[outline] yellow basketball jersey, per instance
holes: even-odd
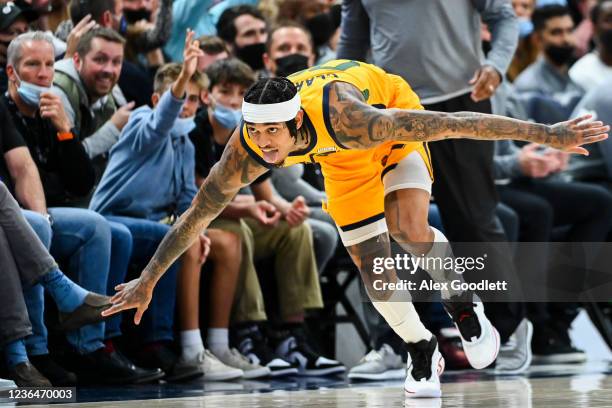
[[[338,153],[349,149],[336,139],[335,133],[329,120],[329,99],[330,83],[337,81],[350,83],[360,90],[365,100],[369,105],[379,108],[423,109],[417,96],[403,79],[398,76],[387,73],[383,70],[373,65],[361,62],[349,60],[335,60],[292,74],[289,78],[296,86],[300,94],[302,108],[305,112],[304,119],[304,126],[308,128],[311,139],[310,144],[306,149],[290,153],[282,165],[286,167],[297,163],[328,162],[333,162],[335,158],[343,161],[347,159],[347,155]],[[241,142],[250,155],[263,165],[267,167],[272,167],[263,160],[263,153],[249,136],[244,123],[241,129]],[[417,149],[422,143],[406,143],[411,151]]]

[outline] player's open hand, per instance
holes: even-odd
[[[582,146],[588,144],[599,142],[607,139],[610,128],[609,126],[600,121],[589,121],[593,116],[589,114],[577,118],[550,126],[545,142],[547,145],[569,153],[573,153],[588,156],[589,152]]]
[[[134,319],[134,323],[138,325],[151,300],[153,291],[153,285],[148,284],[140,278],[137,278],[129,282],[117,285],[115,289],[117,292],[111,299],[112,306],[108,309],[102,312],[102,316],[108,316],[126,310],[136,308],[137,310]]]

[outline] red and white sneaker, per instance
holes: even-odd
[[[445,362],[438,349],[436,337],[434,335],[429,341],[425,340],[415,343],[406,343],[406,349],[408,350],[407,367],[407,375],[404,387],[406,398],[437,398],[441,397],[441,390],[439,377],[444,371]]]
[[[495,361],[499,352],[500,346],[500,338],[498,332],[486,316],[484,312],[484,307],[478,296],[470,292],[466,292],[459,296],[452,297],[449,301],[444,301],[443,304],[447,312],[450,316],[461,334],[461,338],[465,354],[471,366],[477,369],[482,369],[487,367]]]

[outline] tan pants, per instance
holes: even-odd
[[[274,256],[274,270],[282,319],[301,313],[307,309],[322,308],[323,304],[313,246],[312,233],[309,226],[305,223],[298,227],[292,228],[283,220],[274,228],[261,226],[256,220],[246,218],[239,221],[227,219],[215,219],[209,227],[232,232],[239,235],[243,243],[243,254],[232,313],[232,323],[267,320],[263,296],[254,263],[261,259]]]

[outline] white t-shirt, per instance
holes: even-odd
[[[604,81],[612,78],[612,66],[608,66],[603,63],[596,52],[591,52],[580,59],[572,66],[569,72],[570,78],[588,92]]]

